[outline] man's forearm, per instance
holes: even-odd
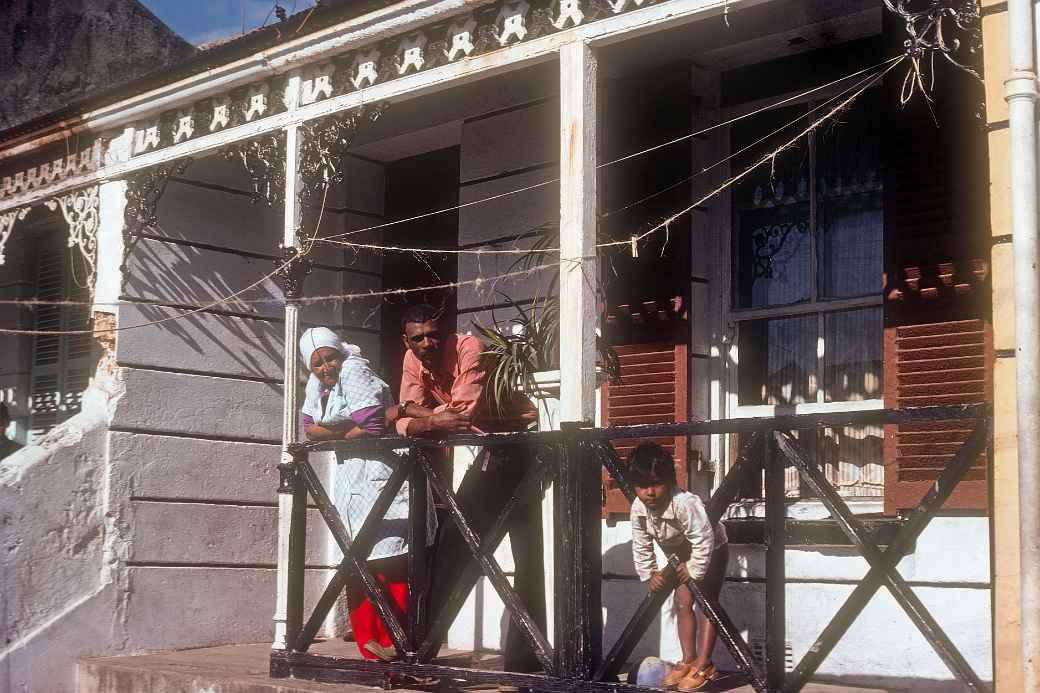
[[[417,436],[426,435],[438,431],[437,427],[433,425],[432,417],[428,416],[421,416],[417,417],[411,417],[407,424],[405,432],[407,436]]]

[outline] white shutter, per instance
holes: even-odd
[[[80,401],[93,369],[93,340],[91,335],[39,335],[34,338],[30,400],[29,442],[36,440],[56,425],[80,411]],[[36,299],[51,301],[66,300],[89,301],[89,291],[75,280],[72,264],[74,256],[63,242],[64,236],[56,234],[41,243],[37,261],[36,284]],[[56,306],[42,305],[36,307],[34,329],[48,331],[82,330],[90,327],[90,311],[88,306]]]

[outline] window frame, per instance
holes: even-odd
[[[824,350],[818,346],[825,333],[825,322],[828,314],[857,309],[880,308],[884,306],[884,289],[872,295],[847,298],[821,298],[818,279],[816,175],[810,176],[810,253],[809,266],[813,279],[810,283],[810,300],[791,304],[740,309],[737,304],[737,270],[735,252],[738,242],[739,229],[732,198],[732,189],[727,189],[718,199],[721,217],[726,223],[722,224],[721,242],[722,258],[720,295],[727,353],[725,359],[726,416],[732,418],[774,417],[779,415],[873,411],[885,408],[883,386],[877,398],[826,402],[824,386],[817,387],[816,401],[794,404],[739,404],[739,324],[756,320],[813,315],[817,315],[817,374],[824,374]],[[829,99],[842,91],[841,84],[800,97],[793,91],[720,109],[721,119],[726,121],[781,102],[780,108],[802,105]],[[880,506],[883,501],[883,488],[878,496],[849,496],[853,501],[869,503],[867,511],[872,511],[875,503]],[[723,129],[723,146],[728,155],[732,150],[732,129],[728,126]],[[809,142],[812,171],[815,174],[815,135]],[[798,483],[797,475],[788,474],[786,485],[789,493],[793,492],[792,485]],[[723,168],[727,180],[735,174],[730,161]],[[735,463],[732,446],[726,444],[729,466]],[[882,457],[875,463],[883,469],[884,461]],[[867,92],[880,87],[876,84]]]

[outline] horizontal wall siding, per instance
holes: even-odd
[[[124,619],[135,649],[168,649],[271,640],[274,605],[280,447],[283,403],[284,303],[280,280],[273,277],[242,293],[242,300],[269,299],[264,303],[227,303],[158,325],[119,333],[116,355],[125,389],[112,418],[109,447],[113,473],[110,485],[127,527],[129,589],[132,596]],[[252,204],[248,192],[252,187],[239,162],[213,157],[195,163],[169,184],[159,206],[159,223],[132,247],[127,264],[118,324],[125,327],[176,316],[242,290],[271,272],[281,263],[282,205]],[[382,166],[353,158],[345,164],[348,183],[327,191],[317,236],[334,236],[381,222],[383,201]],[[329,244],[315,244],[311,258],[316,264],[304,283],[305,296],[329,296],[382,290],[380,257]],[[334,300],[302,306],[301,327],[328,325],[378,362],[378,299]],[[318,511],[308,510],[307,603],[312,606],[329,578],[332,540]],[[330,454],[310,456],[322,481],[329,482]],[[314,236],[318,215],[311,207],[299,234]],[[373,231],[349,237],[371,242]]]
[[[224,378],[127,368],[121,369],[126,391],[112,418],[111,425],[114,429],[158,433],[170,433],[194,436],[275,442],[281,438],[282,400],[281,387],[273,384]]]
[[[463,125],[462,138],[463,159],[460,163],[460,172],[463,185],[471,181],[522,169],[534,165],[558,160],[559,122],[560,107],[557,97],[545,101],[532,103],[496,114],[467,120]]]
[[[272,569],[240,568],[178,568],[132,567],[128,571],[128,588],[134,596],[128,603],[124,619],[128,632],[133,633],[133,647],[137,650],[168,650],[236,643],[267,642],[272,641],[276,571]],[[306,575],[305,608],[308,612],[312,609],[328,579],[328,570],[309,570]]]
[[[193,166],[178,180],[171,180],[159,204],[159,226],[151,230],[153,234],[196,243],[213,244],[237,250],[271,254],[278,254],[282,234],[282,206],[269,206],[264,203],[252,203],[248,191],[248,185],[244,180],[231,185],[226,183],[218,187],[204,181]]]
[[[491,115],[463,122],[460,162],[461,183],[459,200],[462,204],[537,184],[557,177],[559,100],[554,98],[522,105]],[[459,212],[459,243],[463,248],[496,250],[529,247],[536,228],[546,224],[557,225],[559,220],[559,185],[554,183],[485,203],[462,208]],[[544,296],[559,270],[555,268],[509,279],[492,279],[498,275],[519,269],[513,266],[520,256],[512,254],[469,255],[459,255],[459,280],[466,283],[481,277],[490,279],[478,285],[468,284],[460,287],[458,294],[458,323],[460,331],[471,331],[474,320],[490,326],[496,320],[504,326],[516,312],[506,306],[510,299],[525,307],[535,297]],[[555,254],[535,255],[533,264],[552,264],[558,260]],[[501,306],[492,312],[484,306]]]
[[[277,552],[277,507],[147,501],[131,501],[131,520],[134,527],[134,538],[128,559],[134,564],[201,565],[242,565],[275,567]],[[309,510],[307,521],[306,563],[312,566],[327,566],[327,531],[318,510]]]
[[[279,475],[276,465],[280,462],[280,446],[272,444],[233,442],[112,431],[109,435],[109,453],[115,462],[114,473],[123,493],[132,498],[164,498],[276,504]]]
[[[283,374],[282,353],[284,338],[284,324],[278,320],[239,317],[203,312],[186,317],[174,319],[153,327],[123,332],[117,341],[117,361],[122,365],[175,369],[198,372],[205,371],[218,375],[281,380]],[[182,314],[184,310],[145,304],[124,304],[119,309],[119,325],[132,325],[170,318]]]
[[[274,278],[268,278],[257,286],[244,290],[273,271],[278,266],[273,258],[247,256],[231,251],[213,250],[166,241],[144,238],[138,242],[128,262],[124,293],[126,298],[177,305],[205,306],[239,292],[235,301],[219,304],[225,309],[271,317],[281,317],[284,313],[283,297],[279,282]],[[315,268],[306,279],[307,294],[313,296],[342,294],[342,272]],[[303,313],[304,319],[337,323],[337,302],[305,306]]]

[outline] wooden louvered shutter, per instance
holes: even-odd
[[[992,377],[993,355],[991,328],[984,320],[961,320],[887,328],[885,333],[886,407],[897,408],[933,405],[978,403],[992,401]],[[916,506],[971,431],[972,421],[957,421],[885,426],[885,512],[890,515]],[[983,454],[958,486],[945,507],[960,510],[985,510],[988,506],[986,458]]]
[[[621,372],[620,382],[604,386],[602,421],[604,426],[663,423],[688,420],[688,347],[684,344],[657,343],[619,346],[615,348],[620,360]],[[612,444],[624,460],[639,443],[649,441],[658,442],[675,457],[677,482],[681,488],[688,488],[688,457],[686,440],[683,436],[645,439],[617,439]],[[603,518],[629,513],[629,503],[614,481],[603,475]]]
[[[935,80],[946,87],[935,90],[931,104],[918,95],[904,107],[899,98],[904,76],[892,73],[885,78],[885,113],[884,164],[886,263],[885,338],[885,403],[889,408],[992,401],[991,289],[988,277],[990,246],[988,194],[977,172],[987,168],[987,132],[977,124],[976,109],[983,99],[982,88],[951,65],[936,63]],[[884,427],[885,513],[891,515],[916,506],[970,431],[971,422],[941,422],[937,423]],[[947,509],[980,511],[988,508],[987,459],[981,456],[946,504]],[[893,13],[884,13],[883,30],[889,51],[903,47],[905,24]]]
[[[93,341],[91,335],[39,335],[34,338],[31,380],[29,437],[30,443],[80,410],[81,397],[89,382],[93,366]],[[41,246],[37,260],[36,299],[47,301],[67,300],[85,302],[89,300],[89,292],[74,279],[69,249],[59,242],[47,242]],[[90,313],[88,306],[66,306],[40,305],[35,310],[35,329],[45,331],[64,331],[89,329]]]

